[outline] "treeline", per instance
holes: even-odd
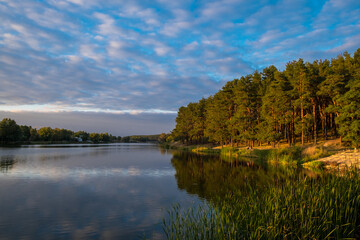
[[[315,143],[319,137],[326,139],[332,136],[341,137],[345,140],[352,142],[355,147],[359,145],[360,139],[360,47],[352,56],[346,52],[330,60],[317,60],[311,63],[305,62],[301,59],[287,63],[285,70],[281,71],[274,66],[267,67],[261,72],[256,71],[252,74],[227,82],[223,88],[214,95],[195,103],[190,103],[185,107],[180,107],[176,120],[176,126],[168,140],[179,140],[184,143],[195,144],[210,142],[221,144],[247,144],[253,146],[257,144],[270,143],[274,146],[281,141],[286,141],[290,146],[298,142],[303,143],[311,141]]]
[[[126,136],[122,137],[121,141],[127,143],[138,143],[155,142],[159,142],[160,140],[160,136],[162,135],[133,135],[131,136]]]
[[[90,133],[83,131],[74,132],[70,130],[66,129],[53,128],[49,127],[43,127],[39,129],[34,128],[30,126],[23,125],[19,125],[13,120],[8,118],[4,118],[0,123],[0,143],[5,144],[9,143],[28,142],[86,142],[99,143],[103,142],[106,143],[110,142],[121,141],[121,137],[115,137],[110,134],[106,133]]]

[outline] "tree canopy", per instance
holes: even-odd
[[[315,144],[319,135],[326,139],[331,136],[341,137],[345,140],[350,141],[356,148],[360,143],[360,48],[351,56],[347,51],[330,60],[317,60],[312,62],[306,62],[302,59],[289,62],[282,72],[274,66],[265,67],[262,72],[256,71],[252,74],[227,82],[224,87],[215,94],[205,99],[180,107],[176,120],[176,126],[171,135],[172,139],[179,140],[185,143],[192,143],[211,142],[219,144],[246,144],[250,145],[266,143],[276,144],[284,140],[291,145],[298,141],[303,144],[312,140]]]
[[[0,142],[5,144],[9,143],[26,142],[32,142],[36,141],[45,142],[83,142],[90,141],[95,143],[104,142],[112,142],[122,138],[113,136],[107,133],[88,133],[84,131],[73,132],[73,131],[66,129],[55,128],[47,127],[43,127],[39,129],[33,128],[30,126],[22,125],[18,125],[16,121],[8,118],[4,118],[0,123]]]

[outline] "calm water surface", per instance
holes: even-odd
[[[185,208],[203,201],[216,199],[235,189],[240,189],[247,183],[252,183],[259,188],[270,181],[279,181],[290,176],[296,171],[310,177],[312,173],[305,170],[269,166],[248,161],[235,161],[212,155],[199,155],[183,152],[172,152],[159,149],[156,145],[144,144],[109,144],[107,145],[52,145],[24,146],[20,148],[0,148],[0,239],[141,239],[145,236],[149,239],[165,239],[161,224],[162,219],[173,205],[179,203]]]
[[[111,144],[99,146],[75,145],[71,146],[67,145],[30,146],[18,148],[0,148],[0,239],[139,239],[145,235],[151,239],[164,239],[160,222],[166,214],[166,209],[178,202],[188,206],[199,201],[198,197],[178,188],[174,169],[171,162],[173,155],[160,150],[157,146],[148,144]]]

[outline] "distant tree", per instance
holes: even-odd
[[[38,130],[38,133],[40,140],[45,141],[51,141],[54,134],[54,132],[52,128],[50,127],[43,127]]]
[[[166,142],[166,140],[168,136],[168,134],[162,133],[161,133],[158,139],[159,142],[162,143]]]
[[[168,143],[174,142],[174,138],[173,138],[172,134],[169,134],[166,139],[166,142],[170,142]]]
[[[20,140],[22,135],[20,126],[13,120],[9,118],[4,118],[0,123],[0,141],[6,143],[11,142],[15,142]]]
[[[53,141],[61,141],[63,140],[61,134],[61,129],[57,128],[56,128],[52,130],[52,134],[51,139]]]
[[[29,126],[22,125],[20,126],[21,132],[21,140],[24,141],[29,141],[31,136],[31,129],[33,129]]]
[[[79,131],[74,133],[74,137],[81,138],[83,142],[84,140],[84,142],[88,140],[89,140],[89,133],[88,133],[84,131]]]
[[[41,138],[40,137],[36,128],[31,128],[30,132],[30,136],[29,140],[32,141],[37,141]]]
[[[110,137],[108,133],[101,133],[99,136],[99,141],[102,142],[109,142],[110,141]]]
[[[98,133],[90,133],[89,137],[92,142],[95,143],[99,143],[100,139],[100,134]]]
[[[131,142],[130,141],[130,136],[125,136],[123,137],[122,138],[122,142],[127,143]]]
[[[70,130],[66,129],[60,129],[59,134],[60,141],[72,141],[73,139],[74,132]]]

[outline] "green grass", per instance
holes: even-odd
[[[286,180],[260,187],[249,186],[244,190],[235,192],[218,201],[209,204],[205,203],[188,209],[183,209],[179,206],[175,206],[164,220],[163,227],[168,239],[291,239],[360,239],[360,183],[358,170],[349,170],[340,174],[327,174],[317,179],[304,178],[300,175],[296,180]]]
[[[315,161],[310,161],[303,164],[304,167],[315,170],[320,169],[324,169],[325,165],[325,163],[324,162],[313,160]]]
[[[268,162],[273,162],[285,164],[293,164],[295,165],[301,163],[302,159],[302,148],[300,147],[289,147],[291,148],[271,149],[266,149],[262,150],[256,149],[254,150],[254,154],[259,157],[260,160]]]
[[[256,156],[252,154],[252,150],[243,149],[232,147],[225,147],[221,149],[220,153],[222,156],[231,157],[256,157]]]
[[[280,164],[287,165],[297,165],[304,164],[305,167],[313,169],[323,169],[324,165],[323,163],[313,161],[330,155],[332,155],[323,147],[316,147],[304,148],[297,146],[285,148],[273,149],[254,149],[250,150],[241,148],[230,147],[226,147],[219,149],[214,149],[206,147],[200,146],[189,146],[185,147],[179,147],[175,149],[185,151],[189,151],[200,154],[220,154],[221,158],[226,161],[232,161],[240,159],[255,160],[259,163],[260,162],[264,162]]]
[[[304,150],[303,155],[304,161],[307,162],[319,159],[319,158],[323,158],[331,155],[326,148],[322,147],[312,147]]]
[[[221,151],[218,149],[214,149],[206,147],[199,147],[191,149],[192,152],[197,153],[210,153],[210,154],[214,153],[218,153]]]

